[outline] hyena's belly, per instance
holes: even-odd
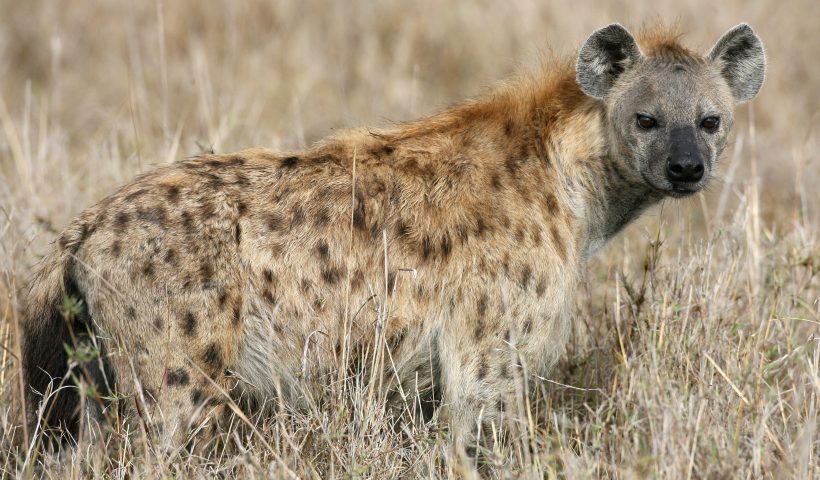
[[[244,333],[233,369],[243,385],[241,392],[261,401],[282,395],[296,406],[303,404],[307,397],[316,398],[332,383],[343,381],[369,382],[381,376],[377,384],[385,392],[402,386],[409,391],[427,391],[438,373],[437,342],[437,322],[423,316],[401,318],[398,313],[410,311],[406,302],[393,310],[380,310],[376,298],[366,299],[350,308],[345,306],[344,297],[336,299],[332,295],[325,306],[284,300],[272,306],[263,298],[251,298],[246,301],[243,321]]]

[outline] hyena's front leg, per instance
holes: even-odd
[[[474,457],[479,452],[490,453],[523,431],[523,406],[526,399],[521,363],[509,330],[479,336],[455,329],[449,334],[444,334],[441,342],[442,370],[442,381],[444,385],[443,407],[450,424],[457,451]]]

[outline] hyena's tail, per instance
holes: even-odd
[[[75,379],[83,375],[84,366],[71,359],[70,352],[77,346],[79,337],[88,338],[88,334],[92,329],[92,324],[83,293],[77,284],[73,274],[74,256],[84,235],[80,229],[69,227],[61,237],[59,248],[44,259],[38,272],[30,283],[22,305],[23,334],[22,349],[22,362],[25,384],[26,420],[32,433],[37,425],[51,437],[62,434],[76,435],[78,427],[80,398]]]

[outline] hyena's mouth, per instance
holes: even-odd
[[[691,196],[701,191],[707,182],[701,181],[694,184],[685,184],[687,183],[674,184],[670,182],[663,182],[667,184],[660,186],[643,172],[640,173],[646,185],[650,187],[651,190],[664,196],[676,198],[683,198]]]

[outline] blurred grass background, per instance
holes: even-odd
[[[252,146],[299,149],[339,128],[412,119],[482,91],[547,54],[571,55],[591,31],[616,20],[635,30],[658,22],[678,24],[688,45],[706,52],[723,32],[742,21],[752,24],[768,52],[768,76],[758,99],[738,109],[733,143],[727,148],[716,183],[703,195],[655,208],[593,262],[579,299],[577,328],[565,362],[555,378],[592,391],[546,386],[540,401],[545,419],[531,428],[531,442],[539,453],[526,465],[502,451],[499,462],[504,472],[543,470],[557,474],[615,477],[747,477],[820,475],[816,421],[818,392],[818,292],[820,203],[817,129],[820,100],[820,3],[812,0],[695,2],[690,0],[639,2],[475,1],[170,1],[0,1],[0,316],[0,409],[3,474],[17,475],[36,462],[14,446],[19,434],[16,346],[17,292],[57,233],[72,217],[142,171],[209,149],[225,152]],[[363,440],[357,452],[340,453],[335,467],[284,446],[278,456],[304,474],[353,476],[456,475],[457,471],[436,462],[447,455],[441,441],[426,447],[401,448],[361,470],[356,455],[381,449]],[[74,465],[100,463],[144,475],[184,474],[166,464],[116,465],[76,455]],[[258,462],[230,461],[259,476],[271,472],[260,452]],[[327,438],[328,450],[347,450],[354,428],[338,439]],[[301,439],[303,427],[287,433]]]

